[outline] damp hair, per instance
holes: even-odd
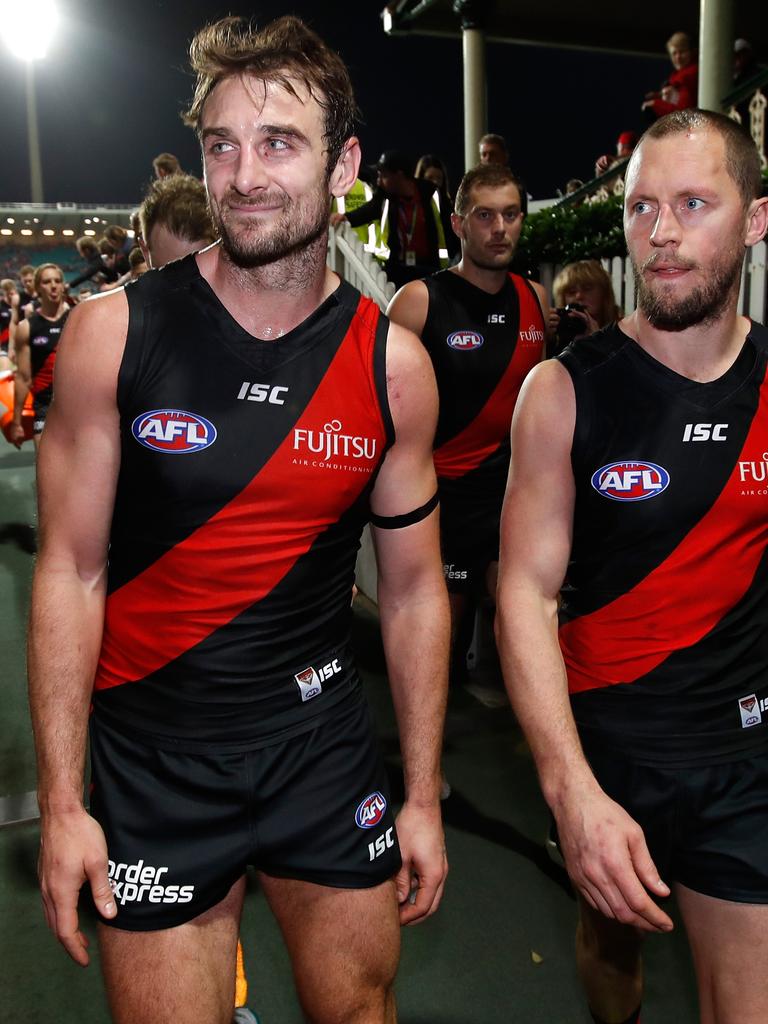
[[[210,215],[205,187],[198,179],[183,173],[178,173],[152,182],[137,212],[141,237],[147,242],[153,229],[158,224],[165,226],[169,232],[178,238],[193,242],[209,243],[216,240],[216,235]]]
[[[267,83],[274,83],[298,98],[297,84],[305,89],[321,108],[324,115],[323,135],[327,153],[327,166],[329,173],[337,163],[346,142],[354,133],[357,112],[349,73],[342,59],[313,31],[299,18],[292,16],[281,17],[260,28],[248,19],[230,16],[204,27],[192,40],[189,53],[191,67],[197,78],[193,101],[182,119],[200,135],[202,115],[206,101],[217,84],[226,78],[247,75]]]
[[[466,216],[471,206],[471,195],[472,189],[480,187],[499,188],[512,184],[517,188],[520,198],[520,207],[523,214],[527,213],[527,193],[522,181],[507,167],[497,164],[480,164],[466,172],[458,186],[455,202],[455,212],[460,216]]]

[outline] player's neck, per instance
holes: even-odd
[[[42,298],[38,311],[44,318],[52,321],[60,318],[66,308],[66,304],[63,300],[57,303],[51,303]]]
[[[660,330],[652,325],[639,309],[620,322],[620,327],[654,358],[682,376],[703,383],[718,379],[727,371],[737,358],[750,328],[750,320],[738,314],[735,302],[724,311],[722,316],[712,323],[696,325],[679,332],[672,332]]]
[[[338,286],[338,277],[329,271],[326,264],[327,239],[324,235],[302,249],[279,260],[259,267],[245,268],[234,264],[219,245],[198,255],[197,260],[200,271],[230,314],[247,332],[262,340],[277,340],[303,322]]]
[[[509,273],[508,266],[500,269],[488,269],[476,266],[470,259],[462,258],[452,270],[473,285],[490,294],[496,294],[504,287]]]

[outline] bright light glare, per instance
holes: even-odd
[[[30,229],[21,229],[20,234],[24,236],[31,236],[34,232]]]
[[[55,231],[51,229],[43,229],[43,232],[42,232],[44,236],[53,236],[55,235]]]
[[[65,236],[69,237],[74,236],[75,232],[71,229],[63,229],[62,234]]]
[[[13,233],[12,229],[4,228],[0,230],[0,235],[7,236],[11,236]]]
[[[24,60],[32,61],[46,56],[59,22],[59,14],[55,0],[38,0],[33,4],[21,4],[14,0],[0,0],[0,23],[3,27],[2,32],[3,40],[14,55]]]

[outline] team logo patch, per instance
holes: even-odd
[[[203,417],[187,411],[174,409],[160,409],[142,413],[133,421],[131,429],[134,437],[143,446],[156,451],[172,454],[184,454],[199,451],[213,444],[217,436],[216,428],[210,421]]]
[[[472,351],[477,349],[483,345],[485,339],[479,333],[467,330],[454,332],[446,338],[449,347],[458,351]]]
[[[387,801],[381,792],[375,791],[364,799],[359,805],[355,814],[355,821],[358,827],[362,829],[367,829],[375,827],[381,822],[387,807]]]
[[[670,475],[662,466],[649,462],[615,462],[599,468],[592,476],[591,483],[594,489],[603,496],[620,501],[639,501],[648,499],[656,496],[666,489],[670,482]]]
[[[302,702],[308,701],[322,693],[322,685],[318,673],[311,666],[294,675],[294,677],[300,691]]]
[[[741,717],[742,728],[748,728],[762,723],[762,717],[760,707],[756,694],[752,694],[739,699],[739,709]]]

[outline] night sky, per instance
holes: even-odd
[[[151,159],[162,150],[177,154],[186,170],[200,174],[200,157],[195,138],[178,117],[192,94],[192,80],[185,67],[189,38],[202,24],[228,13],[254,14],[261,22],[286,12],[302,16],[343,56],[351,72],[363,118],[360,134],[365,162],[374,162],[383,148],[401,148],[415,155],[435,151],[447,161],[454,189],[463,164],[461,40],[384,36],[379,15],[385,1],[262,3],[245,6],[177,0],[60,0],[65,18],[48,58],[35,66],[46,201],[136,203],[152,173]],[[664,55],[655,60],[490,43],[487,49],[490,130],[503,134],[511,144],[512,163],[536,199],[550,196],[571,177],[590,178],[596,156],[613,150],[619,131],[642,126],[639,109],[643,93],[663,81],[669,66]],[[0,63],[0,94],[3,98],[0,202],[29,200],[24,65],[3,47]]]

